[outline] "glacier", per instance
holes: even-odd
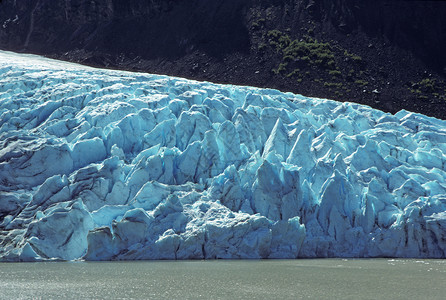
[[[394,115],[357,104],[313,98],[269,89],[215,84],[165,76],[93,68],[30,55],[0,51],[0,261],[80,260],[205,259],[348,257],[446,257],[446,122],[403,110]]]

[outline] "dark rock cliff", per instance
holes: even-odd
[[[277,88],[314,96],[359,102],[392,112],[403,108],[442,118],[446,115],[446,54],[446,1],[363,0],[169,0],[58,0],[2,0],[0,4],[0,49],[30,52],[97,66],[128,69],[182,76],[203,80]]]
[[[112,54],[123,52],[142,55],[146,58],[163,57],[178,57],[196,48],[204,50],[215,55],[221,55],[228,52],[243,51],[248,48],[249,40],[248,31],[244,25],[243,18],[244,1],[227,0],[207,1],[203,0],[193,1],[171,1],[157,0],[149,1],[137,0],[133,1],[99,0],[94,1],[80,0],[55,1],[43,0],[22,0],[20,1],[5,1],[1,4],[0,18],[5,24],[0,32],[0,40],[3,48],[49,54],[78,49],[99,50]]]

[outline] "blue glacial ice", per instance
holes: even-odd
[[[306,97],[274,90],[207,83],[165,76],[96,69],[33,56],[0,51],[0,261],[182,259],[334,257],[446,257],[446,122],[405,111],[392,115],[360,105]]]

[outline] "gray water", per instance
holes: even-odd
[[[0,299],[58,299],[62,298],[79,299],[297,299],[305,298],[322,299],[446,299],[446,260],[414,260],[392,259],[349,260],[333,259],[317,259],[313,260],[271,260],[189,261],[119,262],[87,262],[21,263],[0,263]]]

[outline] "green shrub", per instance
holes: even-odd
[[[420,87],[421,88],[427,92],[434,92],[436,89],[436,81],[435,79],[431,79],[427,78],[422,80],[418,83]]]
[[[305,64],[309,66],[316,66],[316,67],[335,71],[332,75],[340,75],[336,69],[335,56],[329,43],[324,43],[312,38],[309,36],[305,36],[304,39],[296,40],[291,40],[288,34],[282,32],[282,31],[276,29],[274,30],[269,30],[266,36],[270,45],[275,48],[277,52],[282,54],[282,59],[281,64],[290,63]],[[287,65],[279,65],[275,72],[277,74],[287,69]],[[286,76],[294,76],[293,71]]]
[[[344,52],[344,56],[351,58],[354,62],[360,62],[362,61],[362,57],[348,52],[346,49]]]
[[[330,70],[329,73],[329,75],[336,76],[340,76],[341,74],[342,73],[338,70]]]
[[[359,79],[355,81],[356,84],[364,86],[368,85],[368,82],[364,80]]]
[[[331,88],[342,88],[343,84],[341,83],[326,82],[325,81],[324,86]]]
[[[298,68],[294,69],[294,70],[285,76],[289,77],[293,77],[294,75],[298,75],[300,71],[300,69]]]
[[[287,64],[286,62],[284,63],[280,63],[277,69],[273,69],[273,72],[276,74],[278,74],[282,72],[286,71]]]

